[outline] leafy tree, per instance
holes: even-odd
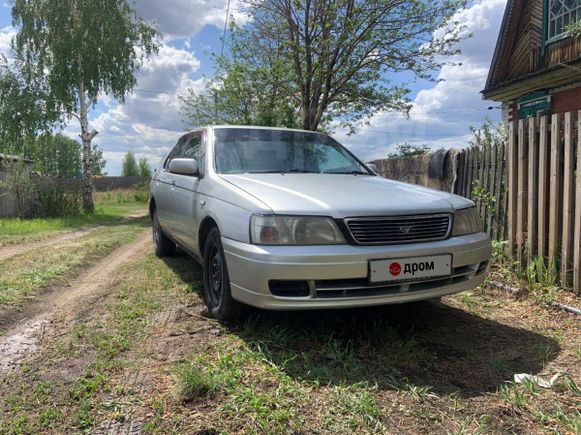
[[[281,75],[284,85],[278,99],[297,111],[302,129],[317,130],[333,120],[353,131],[361,123],[380,111],[393,110],[407,112],[411,107],[408,95],[411,89],[392,78],[399,73],[405,72],[416,78],[433,79],[432,73],[443,64],[447,56],[457,53],[454,46],[463,36],[461,27],[453,18],[454,13],[465,4],[465,0],[345,0],[325,1],[303,0],[244,0],[253,19],[239,33],[234,29],[233,39],[239,43],[233,44],[229,66],[243,65],[242,70],[251,77],[274,70],[267,54],[280,56]],[[218,92],[209,94],[219,105],[240,90],[245,93],[249,88],[228,87],[223,75],[218,74],[212,85]],[[205,114],[211,120],[211,112],[200,110],[209,108],[193,105],[190,111],[191,118],[197,120]],[[219,119],[220,107],[215,107],[215,119]],[[264,99],[260,89],[257,96],[268,103],[272,100]],[[243,103],[249,99],[234,99]],[[243,79],[235,83],[247,83]]]
[[[487,116],[479,128],[470,127],[470,132],[472,133],[472,137],[469,142],[469,146],[483,149],[487,146],[493,146],[496,144],[507,141],[508,138],[507,133],[502,122],[496,123],[490,120]]]
[[[396,145],[397,152],[388,154],[388,158],[401,157],[407,157],[426,154],[430,152],[430,148],[427,144],[419,145],[413,145],[406,142]]]
[[[98,145],[95,144],[93,147],[91,161],[92,159],[92,168],[94,176],[103,176],[108,174],[102,171],[105,167],[107,162],[104,158],[102,149],[100,149]]]
[[[244,28],[240,28],[231,24],[231,56],[214,56],[214,78],[208,81],[203,94],[190,89],[186,96],[180,96],[182,113],[195,125],[222,124],[278,126],[293,128],[301,126],[298,109],[299,99],[295,92],[290,78],[292,73],[284,53],[281,42],[275,39],[266,40],[258,39],[256,35]]]
[[[88,212],[94,212],[92,177],[92,141],[99,132],[89,129],[88,112],[98,100],[99,95],[108,94],[120,101],[132,90],[136,82],[135,73],[143,61],[157,51],[159,44],[159,31],[145,22],[136,13],[132,3],[127,0],[72,0],[64,2],[55,0],[13,0],[12,5],[13,26],[18,30],[13,42],[17,58],[22,62],[22,71],[25,79],[38,81],[51,92],[49,101],[69,117],[75,117],[80,123],[83,156],[82,163],[84,185],[83,190],[83,208]]]
[[[33,169],[43,175],[58,177],[79,177],[81,173],[81,143],[62,134],[46,134],[41,136],[35,141],[31,157],[34,161]]]
[[[144,157],[139,159],[138,163],[139,171],[139,175],[143,177],[148,177],[149,179],[152,175],[152,171],[146,158]]]
[[[32,147],[36,136],[43,131],[48,131],[60,118],[59,112],[49,103],[47,90],[42,83],[34,79],[26,80],[14,65],[9,65],[5,56],[0,53],[0,152],[11,153],[31,158]]]
[[[133,151],[128,151],[125,155],[122,162],[122,176],[140,176],[140,168],[138,164]]]

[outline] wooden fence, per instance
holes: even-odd
[[[521,268],[541,258],[548,267],[554,266],[559,276],[561,286],[565,288],[573,288],[578,294],[581,290],[581,110],[576,114],[569,112],[562,115],[543,116],[538,119],[532,118],[509,123],[508,136],[508,184],[508,253],[518,259]]]
[[[494,240],[505,240],[508,233],[508,223],[506,217],[507,201],[508,203],[506,168],[506,145],[502,143],[486,146],[482,148],[473,147],[462,150],[457,156],[456,175],[453,192],[457,194],[473,200],[477,205],[486,230]]]

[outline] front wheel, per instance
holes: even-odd
[[[241,310],[241,304],[233,299],[231,294],[229,278],[219,230],[216,228],[212,228],[209,233],[205,244],[203,257],[204,263],[203,270],[204,296],[205,302],[210,313],[214,318],[221,320],[227,320],[232,319],[239,315]]]
[[[157,211],[155,209],[152,218],[152,222],[153,244],[155,253],[157,257],[162,257],[171,255],[175,252],[176,246],[168,237],[164,234],[158,219]]]

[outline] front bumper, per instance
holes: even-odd
[[[260,308],[277,310],[343,308],[408,302],[435,298],[476,287],[484,281],[487,265],[491,255],[491,243],[486,233],[477,233],[441,241],[402,245],[374,246],[335,245],[329,246],[259,246],[222,238],[230,279],[233,298],[246,304]],[[368,280],[369,260],[433,255],[452,254],[452,275],[418,282],[392,285],[380,284],[369,285]],[[308,296],[275,296],[270,289],[270,281],[300,280],[308,282]]]

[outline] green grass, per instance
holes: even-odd
[[[140,219],[129,224],[117,225],[95,231],[76,240],[64,242],[47,250],[42,247],[0,262],[0,266],[3,271],[0,277],[0,306],[4,304],[21,304],[25,299],[34,295],[41,289],[48,285],[73,274],[82,267],[93,262],[109,253],[116,248],[135,239],[136,235],[142,232],[147,223],[145,219]]]
[[[23,219],[17,218],[0,218],[0,246],[10,244],[43,239],[61,231],[68,231],[98,225],[106,225],[117,223],[126,216],[140,212],[146,213],[148,194],[147,189],[126,189],[95,193],[95,214],[82,214],[75,216],[52,218]]]

